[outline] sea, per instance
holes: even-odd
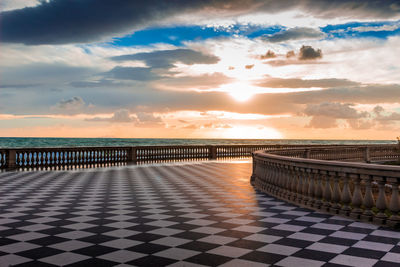
[[[259,144],[299,144],[306,145],[310,144],[323,145],[333,144],[346,145],[369,144],[396,144],[397,140],[313,140],[309,139],[305,140],[285,139],[194,139],[150,138],[43,138],[21,137],[0,137],[0,148],[25,148],[29,147],[33,148],[40,147],[70,147],[93,146],[140,146],[163,145],[235,145],[244,144],[248,145]]]

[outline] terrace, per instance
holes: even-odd
[[[248,158],[240,160],[230,159],[116,166],[104,168],[75,168],[58,164],[58,171],[16,171],[0,173],[0,265],[43,266],[167,266],[334,266],[396,266],[400,260],[400,232],[378,225],[360,221],[358,217],[342,216],[325,209],[316,210],[301,206],[300,198],[284,200],[284,184],[277,183],[283,175],[285,157],[290,156],[296,164],[309,158],[321,157],[351,161],[393,159],[397,157],[389,145],[385,151],[370,148],[353,147],[344,154],[333,153],[321,148],[317,149],[291,148],[292,154],[272,152],[277,148],[269,148],[271,153],[257,152],[254,167]],[[278,171],[282,175],[262,176],[258,164],[274,161],[272,174]],[[306,166],[299,166],[295,171],[308,173]],[[252,173],[256,187],[249,184]],[[350,185],[351,193],[354,197],[354,187]],[[262,187],[260,181],[271,185]],[[361,187],[362,197],[367,192]],[[18,169],[28,169],[20,165]],[[343,192],[343,184],[338,188]],[[174,160],[172,156],[167,159]]]

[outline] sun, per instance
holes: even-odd
[[[253,97],[256,93],[253,87],[243,82],[236,82],[238,83],[234,83],[221,86],[221,90],[227,93],[237,101],[242,102],[243,102],[247,101]]]

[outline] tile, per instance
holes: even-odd
[[[300,250],[301,250],[301,248],[288,246],[282,245],[273,244],[269,244],[267,245],[262,247],[256,250],[259,251],[266,252],[276,254],[284,255],[289,256]]]
[[[311,245],[307,247],[307,249],[319,251],[334,253],[339,254],[349,248],[348,246],[339,245],[326,243],[320,242],[316,242]]]
[[[391,250],[394,246],[394,245],[378,243],[378,242],[363,241],[359,241],[353,245],[353,247],[367,249],[371,250],[384,251],[386,252]]]
[[[69,240],[71,241],[67,241],[59,243],[54,244],[49,246],[50,247],[61,250],[66,251],[71,251],[83,248],[90,246],[94,245],[93,244],[86,242],[79,241],[75,240]]]
[[[11,266],[20,264],[31,261],[31,259],[16,255],[12,254],[7,254],[9,255],[0,256],[0,263],[7,263],[7,265]]]
[[[146,254],[139,253],[125,250],[118,250],[113,252],[99,256],[98,258],[107,260],[120,263],[125,263],[136,259],[141,258],[146,256]]]
[[[111,247],[113,248],[124,249],[135,246],[144,243],[139,241],[127,239],[120,238],[122,239],[117,239],[105,242],[99,245]]]
[[[207,253],[220,255],[223,256],[234,258],[240,257],[252,251],[253,250],[240,248],[229,246],[220,246],[211,250],[207,251]]]
[[[381,258],[382,261],[386,261],[398,263],[400,262],[400,253],[395,253],[389,252],[385,254],[386,255]]]
[[[301,258],[296,257],[292,257],[290,256],[276,263],[277,266],[291,267],[296,266],[319,267],[325,264],[325,262]]]
[[[266,243],[272,243],[280,239],[282,239],[282,237],[278,236],[269,235],[261,234],[254,234],[249,236],[248,236],[243,239],[247,240],[256,241]]]
[[[245,260],[241,259],[234,259],[232,260],[227,262],[221,265],[218,266],[221,267],[239,267],[237,266],[246,267],[268,267],[269,265],[270,264],[259,263],[252,261]]]
[[[378,261],[375,259],[365,258],[353,256],[345,255],[339,255],[337,256],[328,262],[333,263],[340,264],[348,266],[358,266],[367,267],[372,266]]]
[[[61,266],[70,264],[87,259],[90,257],[79,254],[69,252],[65,252],[65,253],[58,254],[51,256],[39,259],[39,261],[40,261],[51,264]]]
[[[178,260],[184,260],[193,256],[200,254],[201,252],[186,249],[178,248],[169,248],[171,249],[164,250],[160,252],[154,254],[154,255],[162,257],[167,258]]]
[[[294,239],[299,239],[309,241],[316,242],[324,238],[326,236],[321,235],[311,234],[299,232],[297,232],[287,237]]]
[[[158,244],[166,246],[173,247],[179,246],[186,243],[190,242],[191,240],[184,239],[180,238],[170,237],[166,237],[152,241],[151,242],[151,243]]]
[[[198,240],[198,241],[203,242],[210,243],[214,244],[223,245],[230,243],[236,240],[237,240],[237,238],[227,237],[216,235],[211,235],[204,238]]]
[[[334,237],[346,239],[361,240],[363,239],[368,235],[364,234],[356,233],[340,231],[337,231],[332,234],[329,236]]]

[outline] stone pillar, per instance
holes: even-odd
[[[216,159],[217,159],[217,147],[212,145],[210,145],[209,147],[208,145],[209,155],[209,159],[213,160]]]
[[[6,169],[11,170],[17,169],[16,156],[16,150],[12,149],[11,149],[9,150],[8,151],[7,156]]]
[[[138,164],[137,163],[137,148],[135,147],[131,147],[129,151],[128,159],[128,163]]]
[[[364,152],[364,160],[366,163],[370,163],[370,149],[369,147],[365,147]]]

